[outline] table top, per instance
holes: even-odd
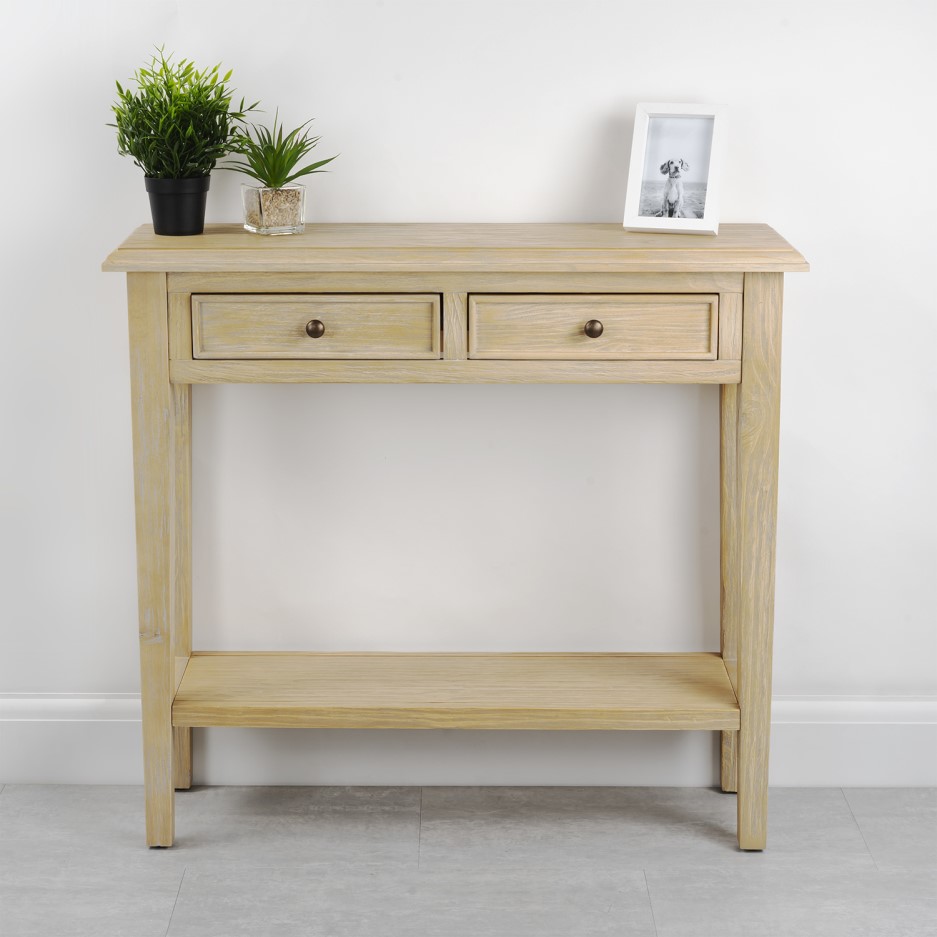
[[[546,270],[576,272],[804,272],[810,268],[802,255],[770,227],[763,224],[723,224],[718,235],[626,232],[619,224],[572,223],[568,224],[368,224],[307,224],[303,235],[261,236],[246,232],[240,224],[209,224],[202,235],[182,237],[154,236],[151,224],[139,227],[104,262],[102,270],[131,272],[298,271],[365,272],[374,271],[425,272],[533,272]]]

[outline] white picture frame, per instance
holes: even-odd
[[[720,184],[726,137],[726,107],[721,105],[667,104],[638,103],[636,112],[623,225],[627,231],[640,231],[718,234]]]

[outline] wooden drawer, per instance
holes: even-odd
[[[476,295],[469,298],[469,357],[479,359],[608,359],[622,360],[711,359],[717,358],[718,294],[624,295]],[[601,334],[593,338],[586,334],[585,325],[594,319],[602,324]]]
[[[258,359],[430,359],[440,357],[440,300],[438,295],[384,294],[291,294],[194,294],[192,298],[193,357],[200,358]],[[307,323],[321,322],[321,336],[313,337],[307,333]],[[310,326],[313,335],[318,327]]]

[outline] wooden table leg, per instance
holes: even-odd
[[[742,381],[738,390],[738,433],[737,437],[739,577],[738,640],[738,694],[742,719],[738,739],[738,836],[741,849],[760,850],[766,845],[775,569],[775,541],[777,502],[782,282],[782,274],[745,274],[744,289]]]
[[[165,273],[129,273],[128,278],[128,303],[131,358],[130,365],[134,463],[142,710],[146,812],[146,841],[149,846],[171,846],[174,834],[173,741],[171,709],[175,686],[172,636],[173,596],[172,584],[175,470],[174,441],[177,415],[168,370],[167,301]]]
[[[721,577],[721,627],[720,642],[721,652],[734,690],[738,693],[738,604],[739,600],[737,450],[738,384],[720,386],[720,489],[721,543],[720,571]],[[737,731],[722,731],[721,736],[721,789],[726,792],[737,792]]]
[[[174,443],[173,456],[175,472],[174,509],[172,536],[172,555],[173,569],[172,598],[173,602],[172,637],[174,660],[174,691],[178,688],[192,649],[191,611],[192,603],[191,554],[191,385],[172,385],[174,417]],[[173,727],[173,782],[175,790],[191,788],[192,770],[192,730],[187,727]]]

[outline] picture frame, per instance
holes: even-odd
[[[720,184],[726,137],[726,106],[720,105],[671,104],[638,103],[636,110],[623,227],[630,231],[718,234]]]

